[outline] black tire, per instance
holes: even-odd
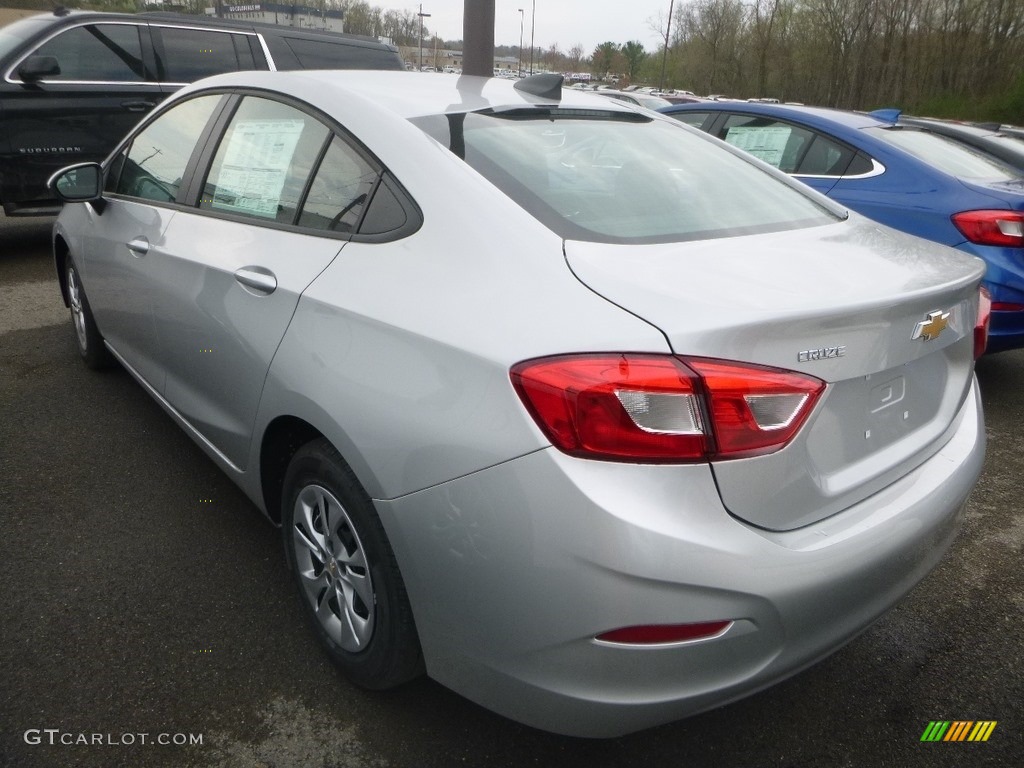
[[[64,278],[73,325],[76,335],[80,356],[87,367],[94,370],[100,370],[110,367],[114,359],[106,347],[96,324],[78,272],[73,260],[69,256],[66,260]]]
[[[305,612],[331,656],[353,682],[365,688],[379,690],[393,688],[423,673],[422,655],[406,590],[392,549],[371,500],[334,447],[322,438],[302,447],[291,461],[285,476],[282,512],[282,531],[286,560],[296,579],[299,595]]]

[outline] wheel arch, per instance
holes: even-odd
[[[64,272],[70,252],[70,248],[62,235],[58,233],[54,237],[53,246],[54,260],[54,264],[63,301],[65,306],[69,308],[70,304]]]
[[[303,446],[314,440],[324,437],[323,433],[307,421],[295,416],[286,415],[277,417],[270,422],[264,432],[261,440],[259,464],[262,496],[267,514],[275,524],[281,524],[281,506],[285,474],[292,459]]]

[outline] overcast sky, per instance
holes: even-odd
[[[598,44],[607,41],[622,43],[632,40],[640,41],[646,50],[653,51],[659,47],[659,36],[652,30],[649,21],[668,16],[669,0],[536,0],[536,8],[534,41],[536,46],[546,49],[556,43],[564,53],[577,44],[581,44],[587,57]],[[534,5],[533,0],[495,0],[495,45],[519,45],[520,17],[519,8],[523,8],[523,38],[526,49],[530,47],[531,19]],[[425,27],[445,40],[458,40],[463,38],[463,16],[464,0],[423,0],[422,9],[431,16],[424,19]],[[419,2],[410,3],[392,0],[368,0],[369,4],[388,9],[419,11]]]

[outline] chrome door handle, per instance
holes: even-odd
[[[145,256],[150,248],[150,244],[147,238],[143,237],[138,237],[126,243],[127,248],[133,255],[138,257]]]
[[[277,286],[276,276],[265,268],[254,266],[239,268],[234,273],[235,278],[246,290],[255,295],[268,295],[274,292]]]

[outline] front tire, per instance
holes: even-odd
[[[114,360],[106,347],[96,324],[76,267],[72,259],[68,256],[65,267],[65,284],[73,326],[75,330],[80,356],[87,367],[94,370],[101,370],[109,367]]]
[[[298,582],[298,590],[305,611],[333,659],[353,682],[363,687],[381,690],[395,687],[423,673],[422,655],[408,598],[395,556],[370,499],[331,443],[321,439],[302,447],[292,460],[285,476],[282,515],[282,530],[286,559]]]

